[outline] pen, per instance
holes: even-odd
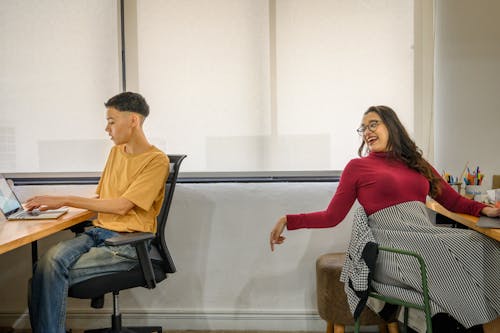
[[[459,175],[459,177],[465,177],[465,172],[468,167],[468,165],[469,161],[467,161],[462,171]]]

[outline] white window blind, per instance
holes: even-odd
[[[152,142],[167,153],[189,154],[182,171],[255,171],[340,170],[356,154],[360,141],[355,131],[368,105],[385,104],[394,107],[411,132],[413,124],[413,1],[403,0],[313,0],[150,0],[133,2],[134,10],[126,15],[126,37],[135,41],[127,44],[127,88],[145,95],[152,111],[145,123],[145,129]],[[103,102],[120,90],[119,19],[116,1],[77,1],[48,0],[41,2],[0,1],[0,42],[5,46],[0,54],[0,172],[23,171],[101,171],[111,143],[103,129],[105,125]]]
[[[189,154],[184,167],[187,171],[261,171],[342,169],[349,159],[355,156],[360,142],[355,130],[359,124],[363,113],[370,105],[385,104],[395,108],[409,129],[413,130],[413,1],[399,1],[265,0],[157,1],[137,2],[138,88],[151,100],[152,116],[145,126],[164,150]]]
[[[113,1],[90,0],[82,1],[47,0],[41,1],[22,1],[8,0],[0,2],[0,98],[0,172],[77,171],[99,171],[103,167],[110,144],[105,131],[105,109],[103,104],[110,96],[120,92],[120,75],[117,9],[117,3]]]

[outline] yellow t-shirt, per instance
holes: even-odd
[[[156,232],[157,223],[156,219],[160,211],[164,197],[165,183],[169,173],[169,159],[162,151],[153,146],[150,150],[140,154],[126,154],[122,145],[112,147],[105,167],[96,190],[97,195],[103,199],[126,198],[136,205],[124,216],[107,213],[98,213],[98,218],[92,223],[96,226],[119,232],[132,232],[136,231],[147,232]]]

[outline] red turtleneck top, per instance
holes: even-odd
[[[312,213],[287,215],[287,229],[291,230],[303,228],[323,228],[332,227],[340,223],[350,210],[356,198],[364,208],[368,216],[382,209],[401,203],[411,201],[418,201],[425,202],[430,189],[430,185],[427,179],[416,171],[409,168],[402,162],[388,158],[386,153],[371,153],[366,157],[353,159],[346,166],[341,176],[337,190],[326,210]],[[462,197],[441,178],[441,194],[434,199],[450,211],[478,216],[481,210],[485,205]],[[436,170],[433,171],[439,176]]]

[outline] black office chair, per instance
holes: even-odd
[[[113,246],[129,244],[135,246],[139,260],[139,266],[129,271],[118,272],[89,279],[73,285],[68,292],[69,297],[84,299],[92,299],[91,306],[95,308],[102,308],[104,304],[104,294],[113,292],[113,302],[112,327],[105,329],[88,330],[84,332],[109,332],[113,333],[138,332],[162,332],[162,327],[122,327],[121,316],[118,305],[118,295],[121,290],[138,287],[155,288],[156,284],[166,278],[168,273],[174,273],[176,269],[166,244],[165,235],[165,227],[174,192],[180,165],[186,155],[168,155],[171,163],[171,169],[165,190],[165,196],[161,211],[157,219],[158,225],[156,234],[140,232],[125,234],[106,240],[106,244]],[[146,243],[151,239],[152,249],[148,252]]]

